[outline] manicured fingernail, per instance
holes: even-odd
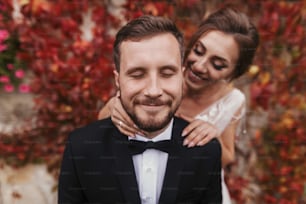
[[[139,132],[135,133],[141,136],[145,136],[145,134],[141,132]]]
[[[186,146],[187,145],[189,141],[185,139],[183,143],[183,146]]]
[[[194,147],[195,144],[192,142],[190,142],[188,146],[188,148],[193,147]]]
[[[186,136],[186,132],[184,130],[182,133],[182,137]]]

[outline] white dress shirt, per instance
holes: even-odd
[[[168,158],[168,153],[159,150],[153,149],[149,149],[140,154],[133,156],[133,162],[139,190],[141,202],[143,204],[154,204],[158,203],[161,192],[162,187]],[[173,118],[172,120],[166,129],[162,133],[155,137],[151,139],[146,138],[138,135],[134,138],[128,138],[143,141],[151,141],[155,142],[163,140],[167,140],[171,139],[171,136],[173,124]]]

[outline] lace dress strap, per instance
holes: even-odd
[[[206,109],[203,112],[196,116],[196,119],[200,119],[215,125],[219,130],[221,134],[230,122],[238,120],[244,117],[246,111],[245,106],[245,95],[239,90],[235,88],[234,89],[214,103]]]

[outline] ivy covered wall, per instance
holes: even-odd
[[[305,85],[306,71],[305,35],[306,25],[306,1],[257,1],[253,0],[241,1],[223,1],[219,0],[207,1],[187,0],[165,1],[144,1],[128,0],[122,5],[121,1],[79,0],[75,1],[55,0],[29,0],[19,1],[20,11],[19,18],[13,18],[12,13],[16,12],[15,1],[7,0],[0,3],[0,86],[3,91],[12,91],[8,85],[19,86],[23,71],[31,73],[31,81],[18,90],[32,93],[35,106],[35,117],[30,117],[22,131],[0,135],[0,157],[13,166],[25,165],[29,163],[45,162],[53,172],[57,173],[65,139],[71,130],[95,120],[99,109],[114,93],[111,52],[112,52],[113,34],[122,22],[146,13],[166,16],[174,20],[183,31],[187,40],[191,36],[200,20],[215,9],[231,4],[247,13],[255,22],[260,32],[261,42],[254,64],[248,74],[247,86],[250,97],[249,115],[263,112],[267,115],[265,127],[252,131],[250,147],[256,151],[256,164],[250,171],[249,177],[232,173],[228,180],[229,186],[233,199],[239,203],[248,203],[252,198],[261,203],[306,203],[306,175],[305,170],[306,142],[305,123],[306,103]],[[257,183],[260,187],[259,197],[247,198],[243,190],[250,183]],[[85,36],[81,26],[89,19],[92,24],[88,28],[89,36]],[[119,16],[114,9],[122,11]]]

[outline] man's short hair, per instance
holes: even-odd
[[[179,31],[174,22],[166,18],[162,17],[147,15],[145,15],[131,21],[121,28],[118,32],[114,43],[114,47],[113,56],[116,69],[118,72],[120,69],[120,46],[123,41],[131,40],[136,41],[149,37],[160,34],[167,33],[171,34],[178,40],[181,56],[181,61],[183,64],[184,47],[184,43],[183,34]]]

